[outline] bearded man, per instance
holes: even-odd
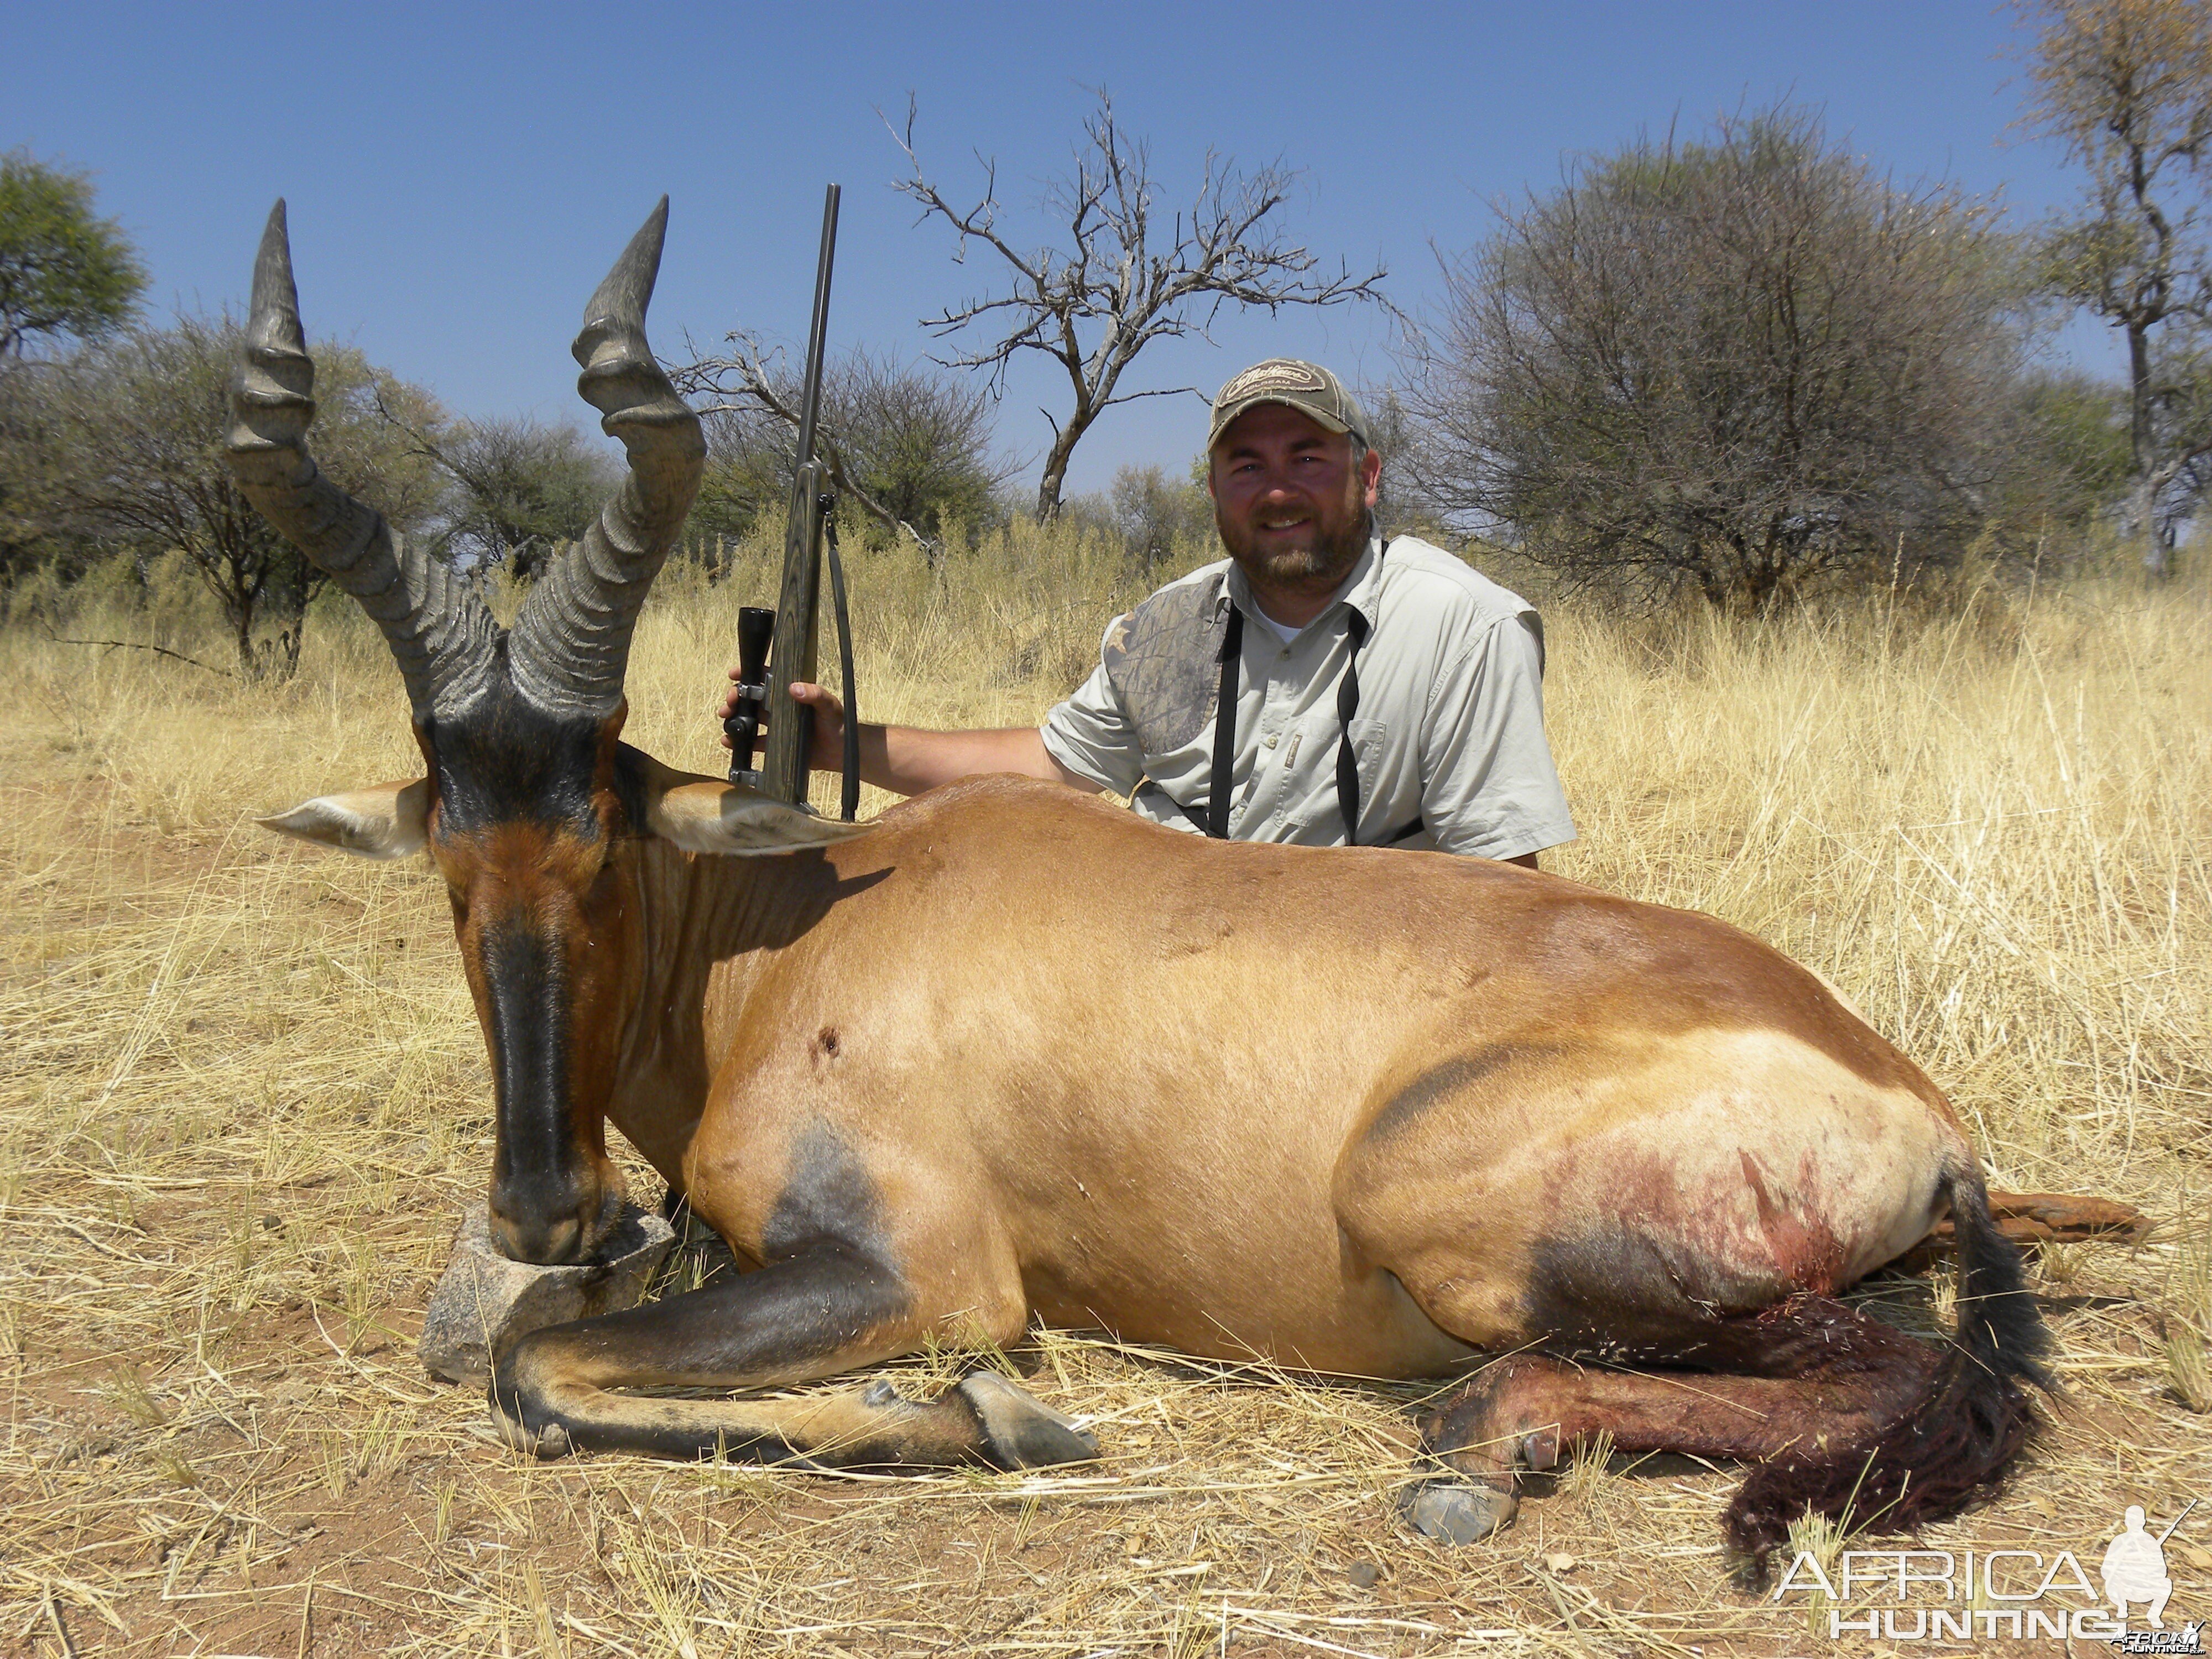
[[[1382,465],[1363,409],[1329,371],[1297,360],[1270,359],[1232,378],[1212,404],[1208,484],[1227,558],[1169,585],[1106,628],[1098,669],[1038,727],[949,732],[861,724],[860,772],[868,782],[907,795],[978,773],[1012,772],[1117,794],[1152,821],[1214,836],[1317,845],[1400,845],[1535,864],[1536,854],[1576,836],[1543,730],[1541,623],[1532,607],[1445,551],[1409,536],[1384,537],[1374,520]],[[825,689],[800,683],[792,696],[815,712],[810,765],[833,771],[842,766],[842,708]]]

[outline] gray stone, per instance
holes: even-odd
[[[456,1237],[451,1261],[426,1310],[419,1352],[423,1367],[434,1378],[483,1387],[489,1378],[489,1357],[538,1328],[636,1305],[674,1241],[673,1229],[659,1216],[623,1200],[617,1218],[594,1260],[579,1265],[544,1267],[515,1261],[501,1254],[489,1237],[488,1211],[480,1206],[470,1212]]]
[[[1489,1537],[1511,1521],[1518,1507],[1515,1494],[1486,1485],[1440,1481],[1423,1481],[1401,1490],[1397,1501],[1400,1514],[1415,1530],[1435,1541],[1454,1547],[1464,1547]]]

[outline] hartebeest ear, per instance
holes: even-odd
[[[391,860],[422,851],[427,840],[426,818],[431,793],[428,778],[406,782],[393,782],[310,799],[283,814],[256,819],[257,823],[275,831],[368,858]]]
[[[833,843],[864,832],[870,826],[823,818],[743,786],[672,770],[638,750],[626,751],[636,759],[649,830],[687,851],[701,854],[750,855],[775,854]]]

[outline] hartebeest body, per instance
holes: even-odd
[[[672,772],[618,741],[630,625],[696,488],[702,444],[643,337],[665,203],[586,310],[581,386],[629,453],[630,477],[592,535],[555,564],[503,635],[467,588],[319,477],[302,445],[313,405],[280,205],[263,245],[230,453],[255,502],[380,619],[407,679],[426,778],[306,803],[274,827],[374,857],[428,850],[449,885],[462,957],[492,1054],[498,1131],[489,1201],[501,1248],[532,1262],[579,1261],[598,1243],[614,1190],[603,1124],[617,1127],[749,1267],[731,1283],[532,1335],[497,1360],[492,1407],[512,1440],[544,1455],[588,1447],[858,1464],[1041,1463],[1091,1455],[1088,1437],[988,1371],[928,1403],[887,1389],[776,1401],[666,1399],[627,1389],[799,1384],[911,1352],[940,1333],[1012,1343],[1032,1319],[1322,1372],[1474,1378],[1425,1425],[1447,1530],[1478,1534],[1510,1516],[1515,1472],[1586,1436],[1757,1462],[1729,1514],[1735,1541],[1756,1553],[1806,1507],[1905,1522],[1954,1507],[2020,1445],[2044,1336],[2012,1249],[1991,1228],[1976,1155],[1938,1091],[1813,975],[1727,925],[1486,860],[1379,849],[1316,850],[1188,838],[1054,785],[987,778],[934,793],[860,828],[828,823],[741,788]],[[1947,1210],[1958,1222],[1960,1333],[1944,1353],[1851,1311],[1833,1295],[1922,1239]]]

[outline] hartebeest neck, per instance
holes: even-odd
[[[626,874],[635,884],[642,933],[622,1042],[617,1085],[608,1110],[616,1125],[672,1185],[682,1185],[682,1159],[699,1122],[714,1071],[710,1055],[720,1054],[771,954],[809,931],[847,891],[831,854],[813,849],[762,858],[690,855],[656,839],[638,842]]]

